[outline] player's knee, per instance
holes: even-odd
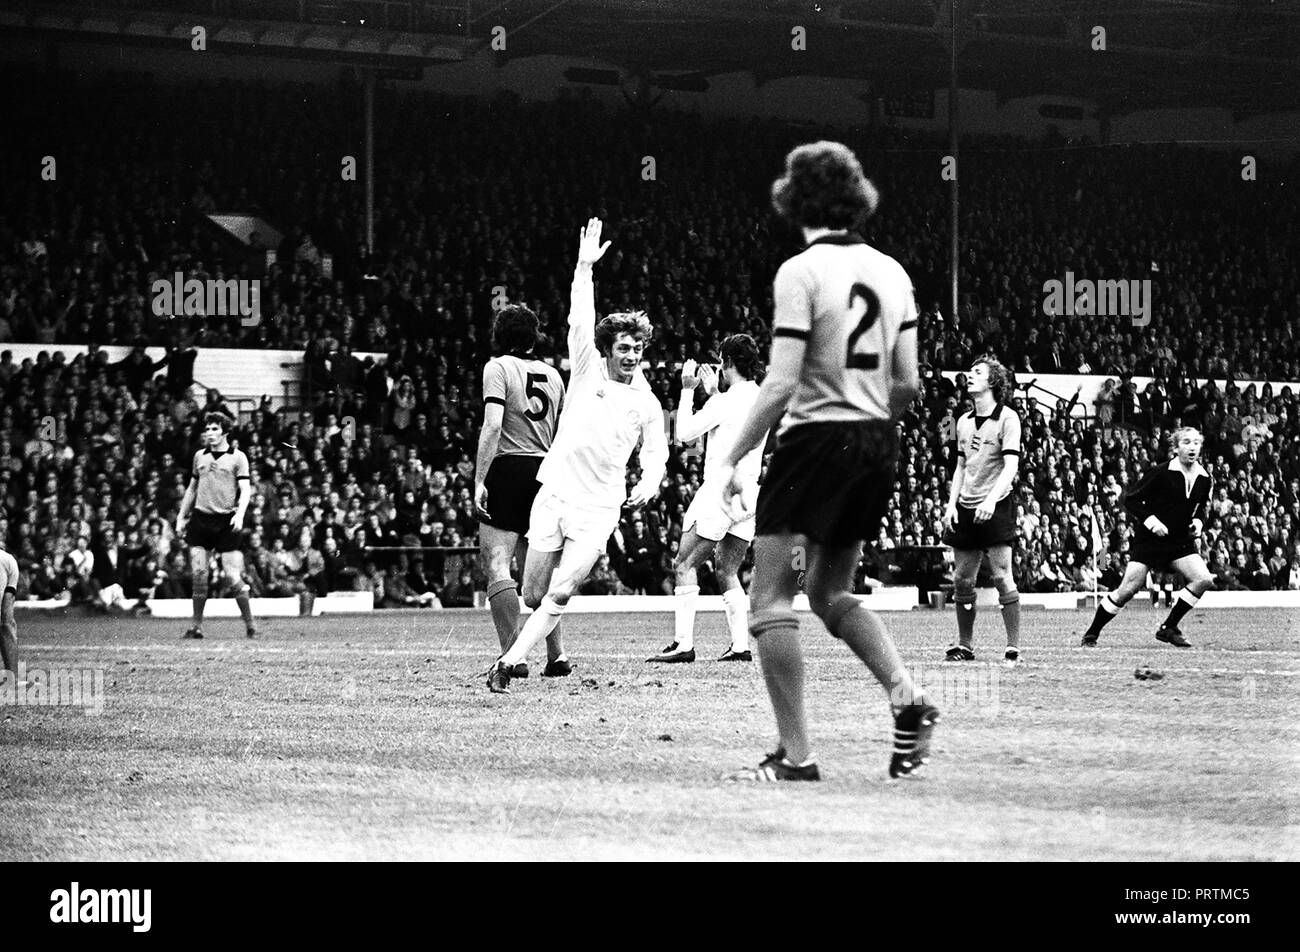
[[[524,604],[531,609],[538,608],[545,593],[544,589],[532,587],[526,587],[523,596]]]
[[[798,618],[794,611],[788,608],[779,609],[764,609],[752,611],[749,618],[749,630],[751,637],[757,640],[765,633],[778,629],[792,629],[797,632],[798,628]]]
[[[1211,590],[1215,587],[1214,583],[1215,581],[1214,576],[1207,572],[1202,574],[1198,574],[1188,579],[1187,587],[1192,593],[1198,597]]]
[[[995,574],[991,578],[995,588],[998,592],[1000,597],[1004,597],[1010,594],[1018,597],[1018,592],[1014,578],[1009,575],[1001,575]]]
[[[856,596],[844,589],[840,589],[833,592],[827,592],[817,603],[812,603],[814,612],[826,627],[830,634],[836,638],[840,637],[838,630],[844,618],[851,612],[860,607],[861,603]]]
[[[975,581],[974,577],[956,577],[954,580],[954,597],[956,601],[961,603],[974,602],[975,598]]]

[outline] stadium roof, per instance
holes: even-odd
[[[749,71],[761,82],[789,75],[808,74],[865,79],[882,95],[903,94],[947,86],[952,0],[475,0],[471,2],[398,0],[75,0],[35,5],[47,13],[60,7],[123,17],[130,10],[165,11],[192,21],[194,13],[238,19],[295,21],[311,33],[304,45],[328,49],[384,30],[408,63],[419,33],[426,44],[434,33],[447,37],[427,59],[451,59],[452,39],[468,40],[471,49],[486,43],[494,26],[506,26],[509,58],[546,54],[594,57],[642,74],[695,74],[695,82],[724,72]],[[1090,99],[1114,115],[1152,107],[1220,106],[1242,115],[1300,109],[1300,0],[956,0],[961,86],[995,90],[1002,99],[1041,93]],[[797,25],[807,28],[807,51],[791,50],[791,28]],[[1091,29],[1105,26],[1107,52],[1092,50]],[[17,0],[0,0],[0,10],[34,6]]]

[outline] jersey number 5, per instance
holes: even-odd
[[[861,300],[863,311],[854,330],[848,337],[846,367],[850,369],[873,370],[878,369],[880,361],[879,354],[859,352],[855,349],[859,339],[873,327],[880,314],[880,304],[876,293],[865,284],[855,283],[851,288],[848,304],[851,313],[857,314],[856,303]]]
[[[525,415],[529,420],[540,421],[546,417],[550,408],[550,400],[548,394],[542,389],[535,385],[539,382],[547,382],[546,374],[530,373],[527,377],[527,381],[525,390],[527,406],[525,410]],[[531,403],[535,398],[541,404],[538,410],[531,409]]]

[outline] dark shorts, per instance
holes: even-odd
[[[189,545],[196,546],[221,553],[240,550],[242,540],[239,532],[234,529],[231,524],[232,513],[222,515],[202,512],[195,510],[187,526],[186,537]]]
[[[1013,495],[1009,495],[996,504],[991,518],[982,524],[974,522],[975,508],[958,504],[956,524],[944,532],[943,543],[957,550],[986,550],[992,547],[1004,545],[1014,545],[1018,532],[1014,499]]]
[[[537,481],[537,473],[543,460],[542,457],[512,455],[496,457],[491,464],[485,482],[488,495],[487,506],[491,516],[486,518],[480,517],[480,522],[498,529],[523,535],[528,532],[531,508],[541,485]]]
[[[1188,556],[1199,555],[1199,550],[1195,540],[1190,538],[1171,539],[1167,536],[1162,538],[1148,533],[1142,532],[1135,534],[1130,548],[1129,557],[1130,562],[1139,562],[1154,571],[1166,572],[1173,571],[1172,562]]]
[[[894,423],[883,421],[813,423],[800,425],[783,434],[771,459],[756,505],[756,536],[800,533],[822,545],[845,546],[876,537],[893,492],[897,439]]]

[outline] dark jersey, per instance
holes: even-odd
[[[1191,539],[1191,524],[1193,519],[1205,520],[1212,491],[1212,479],[1206,470],[1197,462],[1189,473],[1184,473],[1176,458],[1153,467],[1125,492],[1124,506],[1135,519],[1135,540],[1148,541],[1159,539],[1145,527],[1146,520],[1154,514],[1168,529],[1167,542]]]

